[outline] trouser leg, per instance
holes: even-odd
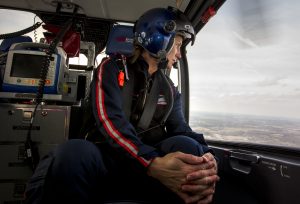
[[[46,180],[44,187],[44,191],[42,203],[83,203],[87,204],[92,202],[97,196],[98,203],[102,203],[100,198],[107,197],[115,198],[119,194],[120,198],[125,197],[132,199],[153,201],[153,203],[182,203],[180,198],[156,180],[148,176],[144,173],[138,174],[133,171],[125,164],[117,167],[118,175],[107,173],[106,165],[111,173],[112,168],[111,164],[107,166],[109,155],[102,147],[103,155],[95,145],[87,141],[81,140],[70,140],[61,146],[55,151]],[[202,146],[197,141],[185,136],[174,136],[161,142],[157,147],[161,152],[162,156],[169,153],[179,151],[199,156],[203,154]],[[39,178],[41,174],[35,174],[29,183],[28,187],[29,189],[35,185],[36,178]],[[42,169],[42,172],[48,171],[48,169]],[[132,194],[127,197],[127,193]],[[106,156],[103,159],[102,155]],[[30,199],[33,197],[29,195]],[[107,194],[108,196],[102,195]]]
[[[140,175],[140,178],[138,177],[139,175],[135,175],[136,179],[131,179],[131,181],[137,181],[136,188],[133,188],[137,194],[141,195],[149,201],[152,201],[152,203],[163,203],[182,204],[184,203],[182,199],[178,197],[175,193],[170,190],[163,185],[157,180],[150,177],[146,175]],[[179,151],[187,154],[191,154],[196,156],[200,156],[204,154],[203,149],[201,144],[195,140],[191,138],[186,136],[181,135],[179,136],[174,136],[166,139],[161,142],[157,145],[157,149],[161,152],[161,156],[174,152]]]
[[[44,191],[42,199],[42,203],[71,203],[82,204],[91,203],[95,198],[96,192],[100,185],[99,181],[106,173],[106,169],[99,149],[93,144],[84,140],[70,140],[57,148],[54,153],[54,158],[51,166],[49,167],[43,190]],[[34,178],[40,177],[38,175],[34,175],[28,185],[29,187],[33,185]]]
[[[204,152],[201,144],[195,140],[189,137],[182,135],[177,135],[179,136],[174,136],[166,139],[157,145],[159,150],[165,155],[166,154],[173,152],[179,151],[187,154],[191,154],[196,156],[200,156],[204,154]]]
[[[161,142],[157,145],[157,147],[163,156],[169,153],[175,152],[179,151],[187,154],[191,154],[196,156],[200,156],[204,154],[203,149],[201,144],[195,140],[189,137],[182,135],[178,135],[180,136],[174,136],[166,139]],[[152,187],[152,191],[157,192],[153,195],[155,195],[156,203],[171,203],[182,204],[184,203],[181,198],[179,198],[176,194],[172,192],[164,186],[156,181],[152,181],[149,191]]]

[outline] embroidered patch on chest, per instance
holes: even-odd
[[[167,102],[165,96],[160,94],[158,100],[157,104],[160,105],[167,105]]]

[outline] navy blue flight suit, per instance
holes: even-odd
[[[84,134],[88,139],[92,137],[93,143],[86,140],[70,140],[56,149],[44,159],[40,163],[29,183],[26,192],[28,203],[37,203],[37,194],[43,203],[97,203],[103,203],[116,200],[136,200],[157,203],[181,203],[180,198],[156,180],[146,175],[148,166],[155,157],[165,155],[171,152],[179,151],[199,156],[210,151],[205,142],[202,134],[194,133],[185,121],[182,110],[181,96],[169,79],[165,79],[159,69],[152,77],[148,75],[148,65],[141,57],[133,64],[128,63],[128,69],[132,69],[136,81],[132,97],[133,115],[135,112],[135,108],[141,95],[149,89],[148,82],[155,77],[160,77],[159,96],[155,112],[150,124],[151,131],[143,133],[136,125],[136,121],[126,116],[123,110],[124,96],[118,80],[120,69],[116,59],[108,58],[101,63],[96,72],[91,87],[90,113],[92,113],[92,120],[88,120],[89,124]],[[160,119],[169,114],[163,125]]]

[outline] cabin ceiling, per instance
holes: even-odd
[[[81,40],[95,43],[97,53],[105,47],[110,29],[113,24],[117,22],[124,22],[133,23],[146,11],[152,8],[162,7],[166,8],[170,6],[178,8],[186,14],[194,27],[196,33],[198,33],[207,22],[210,17],[213,16],[226,0],[0,0],[0,9],[12,9],[26,11],[34,13],[46,24],[50,24],[60,26],[64,26],[66,21],[72,17],[74,17],[72,30],[81,33]],[[79,6],[75,16],[72,15],[75,5]]]
[[[128,0],[58,0],[0,0],[0,7],[11,8],[30,11],[35,12],[52,12],[50,13],[56,12],[58,2],[62,2],[61,11],[66,12],[72,12],[75,4],[80,6],[79,13],[92,18],[96,18],[112,20],[117,21],[134,22],[143,13],[151,8],[160,7],[165,7],[170,6],[177,7],[184,12],[190,0]]]

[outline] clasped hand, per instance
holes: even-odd
[[[148,169],[148,174],[153,177],[159,180],[163,184],[174,192],[182,198],[186,204],[194,203],[201,204],[207,204],[211,202],[215,189],[215,183],[220,179],[217,175],[217,164],[215,159],[211,153],[207,153],[200,157],[187,154],[180,152],[175,152],[166,155],[163,157],[158,157],[153,160]]]

